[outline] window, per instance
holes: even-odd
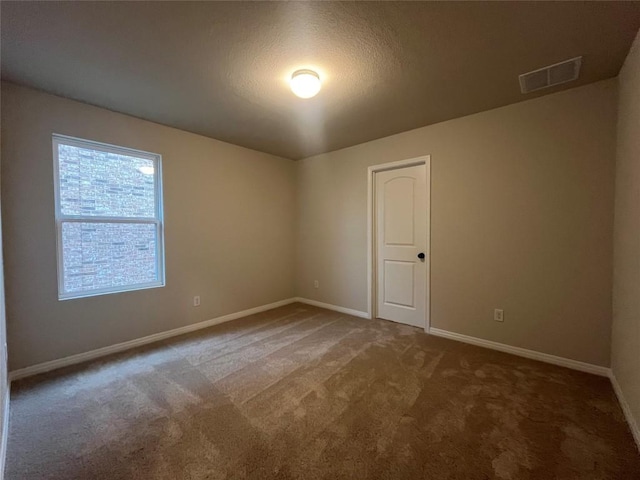
[[[55,194],[55,212],[58,253],[58,284],[59,300],[162,286],[164,286],[164,276],[161,171],[161,156],[155,154],[57,135],[53,135]]]

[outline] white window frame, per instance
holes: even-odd
[[[162,183],[162,156],[158,154],[57,134],[52,134],[54,170],[55,220],[56,227],[57,251],[58,299],[64,300],[161,287],[165,287],[164,234]],[[63,215],[61,211],[59,163],[58,153],[60,144],[67,145],[140,158],[153,161],[155,180],[154,185],[155,217],[87,216],[83,215]],[[146,283],[97,289],[70,293],[64,292],[64,257],[62,235],[62,224],[71,222],[86,223],[112,223],[155,224],[157,233],[156,254],[158,280]]]

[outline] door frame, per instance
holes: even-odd
[[[376,218],[375,213],[376,206],[375,175],[378,172],[393,170],[425,164],[426,176],[427,200],[427,210],[426,226],[427,230],[426,241],[427,267],[426,278],[426,303],[424,325],[425,332],[429,334],[430,324],[430,313],[431,307],[430,303],[431,271],[431,242],[430,237],[431,229],[430,225],[431,207],[431,159],[430,154],[418,157],[370,166],[367,173],[367,246],[368,300],[368,317],[372,319],[377,317],[377,286],[376,282],[377,272]]]

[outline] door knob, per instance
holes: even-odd
[[[417,255],[418,258],[422,260],[423,259],[425,258],[425,253],[421,252]]]

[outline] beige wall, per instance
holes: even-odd
[[[294,240],[295,164],[291,161],[10,84],[2,83],[2,211],[5,240],[6,290],[10,368],[14,369],[91,350],[292,297],[294,293],[293,244]],[[52,148],[51,136],[54,132],[162,154],[165,221],[166,287],[63,301],[57,299]],[[202,305],[197,308],[191,306],[193,295],[201,295]]]
[[[6,328],[5,305],[4,276],[2,230],[0,220],[0,478],[3,478],[7,442],[9,437],[4,435],[5,428],[9,427],[5,423],[8,419],[8,410],[7,412],[9,390],[7,364]]]
[[[614,297],[612,343],[612,369],[635,418],[637,429],[640,424],[640,33],[628,56],[619,76],[619,92],[616,181],[614,248]]]
[[[297,269],[297,294],[303,297],[363,311],[367,311],[367,166],[430,154],[432,163],[431,258],[431,325],[438,328],[608,367],[610,356],[613,200],[615,141],[616,83],[613,79],[377,140],[298,162]],[[505,309],[505,323],[493,322],[493,308]],[[320,281],[320,289],[312,287],[315,279]]]
[[[407,132],[295,163],[289,161],[10,84],[3,84],[2,111],[2,193],[11,369],[19,368],[186,325],[297,295],[353,309],[367,311],[366,188],[367,166],[428,154],[432,155],[432,288],[431,321],[433,327],[601,365],[609,365],[611,308],[613,189],[615,144],[616,80],[611,80]],[[59,302],[57,298],[51,143],[54,132],[160,153],[163,157],[167,287]],[[493,308],[505,308],[505,323],[492,321]],[[202,307],[191,307],[192,295],[202,295]]]

